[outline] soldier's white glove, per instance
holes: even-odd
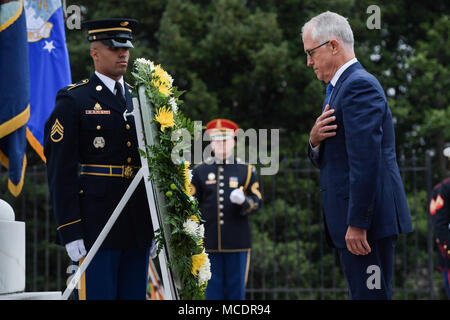
[[[232,191],[230,195],[230,200],[231,202],[236,204],[241,205],[245,202],[245,196],[243,190],[239,188]]]
[[[87,252],[85,248],[83,239],[80,239],[73,241],[65,245],[66,249],[67,252],[72,261],[77,262],[83,257],[85,256]]]

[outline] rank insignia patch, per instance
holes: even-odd
[[[56,143],[62,140],[63,138],[64,132],[64,128],[60,123],[58,119],[56,119],[54,125],[52,126],[51,133],[50,137],[52,141]]]
[[[436,200],[434,199],[431,200],[430,205],[429,211],[431,215],[435,215],[437,210],[441,209],[444,205],[444,201],[440,194],[438,194]]]

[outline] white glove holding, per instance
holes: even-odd
[[[80,239],[73,241],[65,245],[66,249],[67,252],[72,261],[77,262],[83,257],[87,254],[87,253],[85,248],[83,239]]]
[[[245,202],[245,196],[243,190],[240,188],[232,191],[230,195],[230,200],[231,202],[236,204],[241,205]]]

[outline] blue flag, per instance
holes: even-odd
[[[63,12],[60,0],[50,0],[42,1],[24,0],[27,24],[30,73],[30,118],[27,125],[27,138],[29,143],[39,155],[44,162],[45,158],[43,151],[44,127],[46,121],[53,109],[55,104],[55,100],[58,90],[72,83],[71,78],[69,58],[66,43]]]
[[[30,115],[30,108],[29,101],[30,95],[28,54],[26,24],[23,0],[15,1],[8,1],[1,0],[0,5],[0,116],[0,161],[2,165],[8,169],[9,176],[8,187],[10,191],[14,196],[18,196],[22,189],[26,163],[25,148],[26,150],[26,125]]]

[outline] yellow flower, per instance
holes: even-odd
[[[191,257],[192,261],[192,269],[191,271],[194,276],[196,276],[197,275],[199,270],[203,265],[205,262],[207,258],[207,256],[204,252],[199,254],[194,255]]]
[[[192,174],[189,169],[190,163],[186,161],[187,162],[184,162],[183,174],[184,178],[184,190],[185,194],[189,197],[191,194],[190,188],[191,182],[191,176]]]
[[[164,131],[166,127],[170,127],[174,126],[175,122],[174,121],[173,113],[168,107],[164,106],[159,109],[158,110],[156,116],[155,114],[155,119],[161,126],[161,131]]]
[[[197,223],[199,223],[199,221],[198,217],[194,216],[196,215],[192,215],[188,218],[196,222]]]
[[[158,88],[159,92],[167,96],[172,93],[172,84],[173,80],[171,76],[160,66],[162,65],[157,65],[154,70],[152,84],[156,87]]]

